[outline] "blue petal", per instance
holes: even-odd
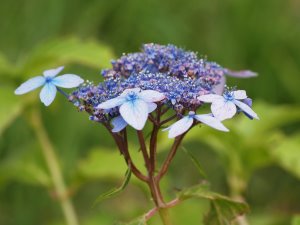
[[[240,101],[236,100],[234,102],[240,109],[251,117],[252,117],[259,120],[259,118],[257,114],[246,104]]]
[[[192,126],[193,122],[193,118],[189,116],[186,116],[184,117],[173,124],[169,127],[163,130],[165,131],[169,130],[168,136],[169,138],[173,138],[178,136],[184,133]]]
[[[64,66],[59,67],[57,68],[44,71],[43,74],[45,77],[54,77],[61,72],[64,68]]]
[[[149,109],[147,103],[141,100],[138,99],[134,101],[128,101],[121,105],[119,110],[121,115],[126,122],[130,125],[137,130],[142,130],[145,125],[146,122],[148,117],[148,111]]]
[[[40,93],[40,98],[42,102],[43,102],[45,106],[49,106],[53,101],[55,98],[57,90],[55,86],[56,85],[54,85],[50,83],[46,83],[42,89]]]
[[[210,114],[205,114],[201,115],[195,115],[194,118],[199,121],[202,122],[202,123],[207,125],[218,130],[228,132],[229,130],[217,119]]]
[[[146,102],[157,102],[163,100],[165,98],[164,94],[161,93],[157,91],[151,90],[144,90],[139,93],[139,97]]]
[[[99,109],[110,109],[121,105],[126,102],[126,99],[123,97],[119,97],[121,96],[114,98],[106,101],[100,104],[95,108]]]
[[[115,118],[114,118],[111,123],[112,123],[113,127],[112,132],[118,132],[124,129],[127,125],[126,121],[121,117],[123,116],[119,116]]]
[[[16,89],[14,93],[17,95],[21,95],[29,92],[45,84],[45,78],[41,76],[36,76],[38,77],[34,77],[28,80],[22,84]]]
[[[245,78],[256,77],[257,75],[258,74],[254,72],[249,70],[235,71],[231,71],[233,70],[226,69],[225,72],[228,75],[234,77],[241,78]]]
[[[53,85],[61,87],[66,88],[71,88],[78,87],[82,82],[83,84],[84,80],[78,76],[73,74],[67,74],[60,76],[56,77],[52,80],[52,84],[55,84]]]
[[[223,120],[232,118],[236,113],[236,108],[235,104],[231,101],[227,101],[224,99],[222,100],[218,100],[213,102],[211,106],[211,110],[214,116],[215,117],[219,120],[221,121]]]

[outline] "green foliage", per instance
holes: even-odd
[[[43,43],[38,46],[21,61],[20,71],[28,76],[32,76],[33,73],[37,73],[44,70],[46,68],[51,68],[59,65],[78,64],[98,69],[104,67],[108,67],[109,63],[113,56],[111,49],[104,45],[96,41],[83,41],[76,38],[67,38],[63,39],[58,39],[50,41]]]
[[[197,138],[201,136],[200,141],[211,147],[220,157],[223,161],[225,167],[228,174],[228,179],[229,185],[233,194],[240,194],[244,192],[248,181],[253,173],[258,169],[274,163],[274,159],[271,154],[276,143],[281,142],[283,138],[283,134],[280,130],[281,127],[300,121],[300,107],[294,106],[273,106],[265,103],[255,102],[254,107],[255,110],[261,118],[259,121],[251,121],[243,115],[241,115],[233,120],[223,122],[230,130],[230,134],[220,132],[204,127],[200,129],[196,128],[190,132],[187,138],[191,140],[197,140]]]
[[[211,208],[204,220],[205,225],[227,225],[231,224],[231,221],[237,217],[249,211],[248,205],[246,203],[235,201],[229,198],[216,193],[209,190],[209,185],[205,184],[201,184],[184,190],[179,194],[179,200],[185,200],[189,198],[197,198],[206,199],[211,202]]]
[[[116,225],[147,225],[146,219],[145,216],[140,216],[142,217],[139,217],[132,221],[127,223],[119,223]]]
[[[18,97],[13,94],[14,89],[12,87],[8,86],[1,86],[0,89],[0,101],[2,105],[0,112],[0,137],[2,133],[9,126],[17,116],[19,116],[22,110],[24,104],[22,102]]]
[[[189,157],[194,164],[198,171],[201,176],[206,179],[207,177],[207,176],[203,170],[201,165],[200,164],[199,160],[197,160],[197,159],[189,150],[184,147],[182,147],[183,150]]]
[[[290,137],[282,137],[282,140],[273,148],[272,153],[275,159],[278,163],[280,165],[288,171],[296,176],[300,179],[300,159],[299,155],[300,137],[300,133],[298,133]]]
[[[291,225],[300,225],[300,216],[298,215],[299,216],[295,216],[293,217]]]
[[[131,177],[131,172],[130,168],[128,168],[125,174],[125,177],[123,182],[121,186],[119,187],[114,188],[98,196],[93,205],[95,206],[95,205],[104,200],[109,198],[114,197],[119,194],[125,189],[129,182]]]

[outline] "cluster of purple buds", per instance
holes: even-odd
[[[195,120],[219,130],[229,131],[221,122],[232,117],[236,112],[243,111],[250,119],[259,118],[251,108],[245,91],[231,90],[225,87],[225,75],[240,77],[249,77],[257,75],[250,71],[241,71],[235,72],[222,67],[214,62],[210,62],[205,58],[198,58],[196,53],[184,50],[173,45],[144,44],[140,53],[124,54],[121,58],[112,61],[112,68],[102,70],[104,81],[96,85],[91,82],[85,82],[77,76],[70,74],[55,78],[53,77],[64,68],[59,68],[44,72],[44,77],[32,78],[20,86],[15,93],[22,94],[30,91],[44,84],[40,99],[48,106],[53,101],[57,90],[64,93],[59,87],[79,87],[68,97],[80,111],[87,111],[90,115],[90,119],[99,122],[113,125],[113,132],[119,132],[128,125],[138,130],[142,130],[152,112],[158,108],[164,108],[174,110],[178,121],[167,129],[170,137],[175,137],[185,132],[191,127]],[[201,115],[195,112],[206,102],[212,103],[211,112]],[[70,78],[68,86],[68,78]]]

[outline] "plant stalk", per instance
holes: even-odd
[[[62,172],[53,146],[42,123],[41,115],[39,111],[33,109],[30,119],[31,124],[38,139],[40,143],[42,152],[51,176],[54,188],[59,200],[67,225],[79,225],[76,213],[73,205],[67,193],[67,189],[65,184],[63,178]]]

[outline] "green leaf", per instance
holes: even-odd
[[[101,67],[108,67],[113,56],[111,49],[97,41],[92,40],[88,40],[82,41],[76,38],[68,38],[64,39],[59,39],[53,40],[43,43],[39,45],[25,58],[19,63],[21,65],[19,73],[33,76],[34,73],[38,74],[42,71],[46,69],[62,65],[70,64],[74,63],[79,64],[98,69]]]
[[[14,94],[14,89],[10,87],[6,86],[1,86],[0,89],[0,100],[2,107],[1,105],[0,116],[0,137],[2,133],[2,132],[7,128],[21,112],[22,110],[22,105],[20,100],[17,95],[16,97]]]
[[[300,143],[300,133],[297,134],[293,136],[284,138],[276,145],[272,151],[273,156],[274,156],[276,161],[285,169],[293,174],[299,178],[300,178],[300,159],[299,155]]]
[[[15,70],[14,66],[11,64],[5,56],[5,55],[0,52],[0,73],[1,75],[5,75],[13,73]]]
[[[11,180],[21,182],[23,182],[27,184],[37,185],[41,185],[47,187],[51,187],[52,183],[52,181],[49,175],[41,166],[37,165],[35,161],[33,160],[28,160],[24,161],[18,160],[10,160],[10,161],[2,163],[0,166],[0,185],[2,185],[6,183]]]
[[[184,147],[182,146],[183,151],[187,154],[194,164],[197,169],[199,173],[202,177],[207,178],[207,177],[200,164],[196,157],[188,150]]]
[[[250,207],[245,203],[236,201],[229,198],[220,194],[213,192],[209,190],[209,186],[206,182],[202,184],[198,185],[186,189],[179,193],[179,199],[184,200],[191,198],[200,198],[209,200],[211,204],[211,208],[204,220],[205,225],[229,225],[233,219],[234,219],[238,216],[248,212]]]
[[[99,196],[98,196],[93,205],[94,206],[98,203],[104,200],[115,196],[119,194],[125,189],[129,182],[131,177],[131,172],[130,168],[128,168],[125,174],[125,178],[121,186],[116,188],[114,188],[104,193]]]
[[[292,222],[291,225],[300,225],[300,215],[297,215],[292,218]]]

